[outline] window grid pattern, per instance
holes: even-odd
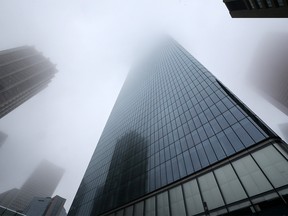
[[[266,133],[254,121],[251,115],[239,107],[240,101],[231,98],[222,88],[215,77],[184,49],[174,42],[170,42],[169,46],[162,47],[154,52],[154,56],[130,72],[124,84],[102,134],[77,193],[70,211],[69,215],[83,214],[87,215],[91,214],[98,215],[149,193],[196,172],[257,143],[269,137]],[[138,194],[127,193],[136,189],[142,189]]]
[[[150,201],[153,200],[153,205],[157,205],[157,216],[188,215],[213,215],[217,215],[231,212],[239,209],[252,207],[264,201],[261,195],[267,200],[276,198],[281,199],[279,195],[284,191],[283,186],[285,186],[287,196],[288,169],[287,154],[285,150],[283,156],[279,150],[281,147],[276,143],[272,144],[244,157],[228,163],[214,170],[167,190],[163,191],[155,196],[146,199]],[[272,159],[275,163],[268,163],[271,169],[268,170],[264,168],[267,162],[259,158],[267,154],[272,155]],[[167,209],[163,213],[163,195],[166,194],[165,200]],[[146,211],[139,214],[134,214],[134,216],[139,216],[146,215]],[[117,214],[115,212],[108,215],[113,216]],[[246,192],[254,190],[253,194]],[[275,190],[273,186],[277,185]],[[129,205],[127,209],[132,208]],[[166,196],[169,192],[170,196]],[[266,192],[266,196],[262,195]],[[207,207],[206,212],[204,207]],[[139,204],[137,202],[134,206]],[[183,187],[183,193],[181,189]]]
[[[34,49],[30,47],[22,47],[3,51],[0,52],[0,117],[2,117],[9,112],[34,95],[41,90],[45,88],[50,81],[54,75],[56,71],[55,66],[47,59]]]

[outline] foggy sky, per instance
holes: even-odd
[[[249,78],[257,61],[255,60],[260,51],[264,53],[263,40],[274,35],[288,33],[288,19],[232,19],[222,0],[137,0],[107,0],[103,1],[81,0],[0,0],[0,50],[26,45],[32,45],[57,65],[58,72],[48,87],[0,120],[0,130],[9,135],[0,152],[0,193],[15,187],[19,188],[43,157],[66,169],[64,176],[55,193],[67,199],[65,207],[68,211],[118,94],[129,70],[144,48],[148,46],[149,39],[165,31],[173,37],[244,102],[277,133],[284,138],[278,126],[288,122],[288,117],[271,105],[254,90]],[[273,47],[273,40],[269,40],[269,47]]]

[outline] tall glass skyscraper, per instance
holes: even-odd
[[[1,118],[8,113],[26,101],[45,88],[51,80],[56,72],[56,68],[54,64],[53,64],[39,52],[32,47],[26,46],[16,48],[7,50],[5,50],[0,52],[0,118]]]
[[[286,144],[260,120],[202,65],[176,42],[169,39],[155,50],[152,56],[132,70],[128,76],[120,93],[110,116],[70,209],[69,216],[80,215],[139,216],[144,215],[154,216],[171,215],[207,215],[252,213],[258,211],[274,211],[276,207],[278,212],[285,211],[288,188],[288,157]]]

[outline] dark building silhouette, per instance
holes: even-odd
[[[11,205],[17,196],[19,192],[20,189],[14,188],[12,189],[7,191],[0,194],[0,205],[2,206],[6,206],[6,207]]]
[[[53,64],[46,58],[32,47],[25,46],[18,48],[0,51],[0,118],[1,118],[8,113],[20,105],[33,96],[46,87],[51,80],[54,75],[56,71],[55,65]]]
[[[257,18],[255,17],[263,18],[284,17],[288,18],[288,7],[287,0],[224,0],[224,2],[229,11],[232,18]]]
[[[6,140],[8,136],[8,135],[0,131],[0,147],[3,145]]]
[[[178,215],[218,215],[223,214],[247,215],[257,211],[282,213],[286,211],[288,184],[288,157],[286,144],[255,115],[234,95],[201,64],[176,42],[171,39],[166,39],[153,52],[150,57],[131,70],[122,88],[87,169],[68,214],[69,216],[82,215],[107,215],[111,216],[126,215],[142,216],[147,215]]]
[[[147,180],[146,172],[147,166],[147,141],[135,132],[129,132],[123,135],[116,143],[108,173],[103,189],[100,189],[101,193],[99,195],[98,202],[94,206],[93,212],[99,212],[104,211],[115,206],[119,206],[129,201],[129,200],[137,198],[145,194],[145,183]]]
[[[54,192],[64,173],[63,169],[47,161],[42,161],[38,167],[34,171],[22,186],[21,188],[17,190],[17,195],[13,190],[13,194],[9,192],[11,198],[12,194],[15,197],[9,201],[9,205],[5,204],[0,202],[0,205],[7,207],[16,211],[25,213],[25,211],[34,197],[51,197]],[[6,192],[5,192],[0,195],[0,199],[3,195],[8,192]],[[7,203],[7,199],[5,199],[6,204]]]

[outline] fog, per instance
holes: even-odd
[[[1,0],[0,5],[0,50],[26,45],[32,45],[57,65],[58,72],[47,88],[23,104],[0,120],[0,131],[8,135],[7,139],[0,149],[0,193],[15,187],[20,187],[44,157],[48,160],[65,169],[65,173],[54,194],[67,199],[65,207],[68,211],[118,94],[129,70],[138,60],[155,36],[164,33],[169,34],[194,56],[243,101],[278,134],[284,138],[284,130],[280,130],[279,126],[288,122],[288,117],[269,102],[256,91],[250,78],[257,67],[261,69],[261,62],[255,60],[260,53],[266,52],[279,46],[270,39],[266,50],[258,48],[265,46],[265,38],[280,34],[288,34],[288,19],[232,19],[222,0],[137,0],[107,0],[103,1],[81,0],[24,0]],[[274,57],[278,57],[277,51]]]

